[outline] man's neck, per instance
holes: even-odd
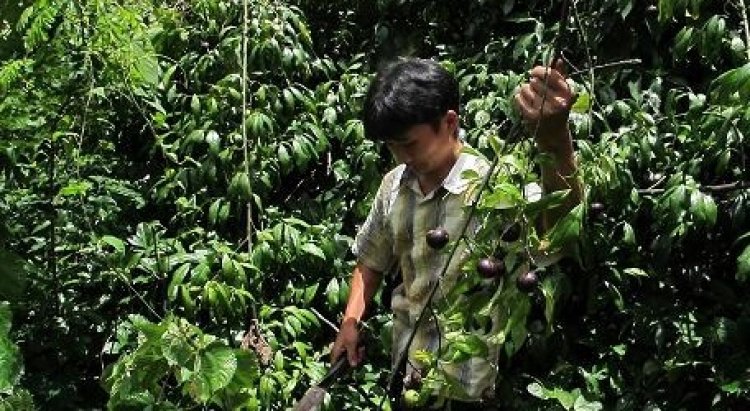
[[[460,155],[463,145],[460,140],[456,140],[453,149],[452,154],[445,163],[445,164],[433,173],[418,176],[419,185],[423,195],[425,195],[431,192],[441,185],[452,169]]]

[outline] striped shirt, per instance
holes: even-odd
[[[394,290],[391,306],[393,313],[393,344],[392,357],[394,364],[406,345],[410,333],[423,307],[449,256],[445,249],[435,250],[428,246],[425,235],[429,229],[441,227],[448,231],[451,241],[459,238],[467,216],[470,200],[467,188],[470,182],[462,177],[463,171],[472,170],[483,176],[488,172],[489,166],[484,160],[467,153],[462,152],[442,184],[430,193],[423,194],[415,175],[402,164],[386,174],[382,181],[365,222],[359,230],[352,248],[358,262],[377,272],[386,272],[394,264],[399,264],[404,282]],[[449,397],[467,400],[477,400],[492,394],[497,370],[496,360],[499,347],[491,345],[486,358],[475,357],[461,363],[440,366],[445,373],[457,381],[464,392],[450,393]],[[441,335],[432,316],[428,316],[419,326],[409,350],[408,374],[412,366],[419,364],[413,356],[417,350],[438,351]],[[460,273],[461,265],[468,253],[465,242],[461,242],[433,299],[434,303],[443,298],[441,290],[450,290]],[[476,221],[469,225],[467,233],[474,232]]]

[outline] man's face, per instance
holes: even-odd
[[[420,124],[413,126],[406,131],[403,139],[387,141],[387,146],[399,163],[404,163],[418,176],[428,175],[441,172],[447,167],[449,169],[455,159],[454,155],[457,142],[455,135],[457,124],[457,116],[454,111],[449,111],[440,121],[437,131],[431,124]]]

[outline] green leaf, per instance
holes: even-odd
[[[153,54],[147,53],[142,53],[137,59],[133,67],[132,73],[139,80],[147,85],[154,86],[158,84],[161,75],[161,71],[158,60]]]
[[[482,198],[480,204],[481,208],[489,208],[502,210],[515,207],[523,203],[523,197],[518,187],[508,183],[502,183],[492,188],[494,189]]]
[[[624,273],[633,276],[648,277],[648,274],[643,270],[639,268],[627,268],[623,270]]]
[[[579,94],[577,99],[573,106],[571,107],[571,111],[575,113],[582,114],[588,113],[588,112],[592,106],[590,95],[586,92]]]
[[[623,223],[623,243],[624,243],[631,246],[635,246],[636,244],[636,240],[634,231],[632,226],[628,223]]]
[[[568,410],[572,408],[576,400],[580,395],[580,390],[576,389],[571,392],[565,390],[557,387],[548,392],[549,399],[556,399],[564,409]]]
[[[6,301],[0,301],[0,337],[5,336],[10,332],[12,319],[12,313],[10,309],[10,304]]]
[[[6,394],[12,392],[14,387],[18,384],[21,376],[22,366],[17,346],[11,341],[8,335],[11,320],[9,304],[3,301],[0,305],[0,394]]]
[[[212,153],[217,154],[219,153],[221,148],[220,145],[220,138],[218,132],[214,130],[209,130],[205,136],[205,141],[207,142]]]
[[[716,98],[718,102],[727,102],[733,94],[738,93],[741,99],[746,100],[750,95],[750,62],[741,67],[730,70],[717,77],[711,84],[712,95]]]
[[[602,404],[597,401],[588,401],[583,395],[579,395],[576,399],[573,405],[573,411],[598,411],[602,409]]]
[[[229,194],[234,198],[242,200],[246,200],[250,199],[251,190],[250,181],[248,174],[243,172],[235,174],[230,183],[229,190]]]
[[[196,114],[200,112],[200,102],[198,96],[194,93],[191,98],[190,107],[193,113],[197,113]]]
[[[26,273],[23,265],[23,261],[16,255],[10,252],[0,249],[0,298],[8,300],[14,301],[21,297],[26,283]]]
[[[196,371],[195,378],[196,383],[194,395],[199,402],[205,404],[218,391],[227,386],[232,379],[237,369],[237,359],[234,352],[230,347],[215,347],[205,352],[200,356],[199,367]]]
[[[486,159],[484,155],[481,152],[474,148],[467,145],[464,145],[461,150],[461,153],[465,153],[473,155],[482,159]]]
[[[125,249],[125,247],[124,242],[120,239],[113,236],[107,235],[106,235],[101,238],[101,241],[113,247],[116,251],[120,253],[124,253]]]
[[[58,194],[61,196],[85,195],[92,186],[91,182],[85,181],[71,181],[64,187],[60,189]]]
[[[693,45],[692,39],[695,28],[687,26],[681,29],[678,33],[675,38],[675,42],[674,51],[675,55],[681,57],[686,55]]]
[[[550,242],[550,248],[555,249],[562,248],[575,242],[580,236],[582,226],[583,204],[579,204],[574,208],[565,216],[556,223],[554,227],[550,230],[548,234]]]
[[[491,119],[490,115],[487,111],[483,110],[481,110],[476,113],[475,118],[474,117],[476,127],[480,128],[484,126],[488,123],[489,123]]]
[[[527,204],[525,211],[532,216],[542,211],[557,207],[563,203],[571,191],[570,189],[566,189],[562,190],[556,191],[543,196],[536,201],[533,201]]]
[[[328,283],[326,290],[326,294],[327,302],[330,308],[337,307],[339,302],[339,297],[338,299],[340,289],[338,280],[335,278]]]
[[[697,217],[698,221],[702,226],[711,227],[716,224],[717,214],[717,206],[712,197],[705,194],[697,190],[692,192],[690,197],[691,207],[690,211]]]
[[[319,248],[316,244],[310,243],[304,243],[301,248],[305,253],[315,256],[321,259],[321,260],[325,260],[326,258],[324,253],[320,247]]]
[[[527,387],[527,391],[533,396],[537,398],[543,399],[547,399],[546,389],[543,386],[536,382],[532,383],[530,383]]]
[[[287,171],[291,168],[291,159],[287,148],[285,144],[280,144],[278,148],[278,157],[282,170]]]
[[[167,331],[163,333],[160,346],[162,355],[170,366],[177,366],[185,368],[192,368],[192,366],[196,352],[192,345],[187,339],[188,338],[186,331],[176,322],[169,322]]]
[[[259,366],[257,360],[257,355],[249,350],[236,349],[234,352],[236,359],[236,369],[230,384],[239,388],[231,391],[238,391],[245,388],[257,385],[257,380],[259,376]]]
[[[309,305],[312,301],[316,294],[319,287],[320,283],[314,283],[314,284],[310,286],[305,288],[304,293],[303,300],[304,304]]]
[[[737,259],[737,272],[736,276],[739,281],[747,281],[750,277],[750,245],[748,245]]]
[[[484,357],[487,355],[488,349],[487,343],[478,336],[474,334],[470,334],[460,333],[462,334],[451,335],[445,336],[449,342],[449,346],[452,351],[448,357],[451,362],[462,362],[474,357]]]
[[[167,292],[169,301],[173,301],[176,299],[179,287],[184,281],[184,279],[189,270],[191,266],[190,263],[185,263],[176,270],[175,271],[170,282],[168,286]]]

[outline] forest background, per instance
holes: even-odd
[[[425,1],[137,0],[17,0],[0,6],[0,409],[286,409],[326,372],[329,346],[344,307],[352,258],[348,253],[357,225],[363,221],[381,174],[393,164],[386,149],[364,138],[359,112],[366,87],[377,68],[401,54],[437,59],[461,80],[462,126],[473,147],[511,172],[491,180],[477,210],[487,223],[472,242],[477,258],[502,250],[507,265],[533,245],[567,250],[571,258],[547,266],[539,288],[528,294],[502,284],[492,299],[471,299],[480,314],[488,305],[505,309],[504,328],[492,336],[505,346],[500,363],[499,402],[510,409],[649,410],[750,409],[750,286],[750,141],[750,30],[745,0]],[[562,192],[529,204],[517,189],[537,177],[539,157],[526,135],[516,143],[511,97],[528,70],[558,51],[565,57],[578,98],[570,118],[587,199],[545,236],[525,229],[519,246],[497,243],[503,220],[524,221],[561,200]],[[380,403],[389,374],[389,318],[381,304],[371,314],[367,363],[330,391],[325,409],[373,409]],[[483,343],[459,332],[449,335],[441,361],[459,361],[482,353]],[[469,266],[463,288],[477,285]],[[471,318],[442,310],[462,325]],[[450,385],[437,378],[424,382],[424,387]]]

